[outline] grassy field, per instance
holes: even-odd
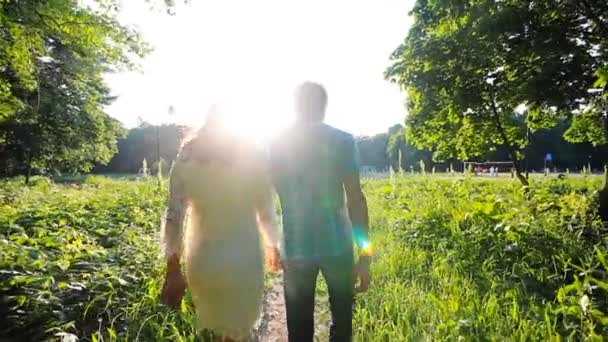
[[[525,194],[516,182],[509,180],[450,179],[405,178],[388,181],[373,181],[366,184],[378,256],[374,268],[375,281],[373,289],[359,301],[356,315],[357,341],[438,340],[546,340],[568,337],[578,340],[585,338],[600,340],[602,335],[608,335],[608,265],[604,258],[608,247],[605,232],[593,212],[601,179],[579,177],[569,180],[535,179],[529,193]]]
[[[403,176],[365,182],[377,255],[373,268],[374,283],[371,291],[358,298],[355,310],[355,341],[502,340],[600,339],[608,333],[608,242],[605,231],[593,212],[601,177],[577,177],[564,180],[536,178],[527,194],[511,179],[472,179],[459,177]],[[159,304],[158,299],[164,267],[159,254],[157,229],[167,190],[155,180],[129,180],[89,177],[78,184],[53,184],[43,178],[36,178],[31,186],[23,187],[19,180],[0,181],[0,318],[0,340],[29,341],[75,335],[82,341],[197,341],[189,300],[185,300],[180,312],[172,312]],[[318,310],[319,317],[327,317],[326,307]]]

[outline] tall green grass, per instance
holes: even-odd
[[[505,180],[395,175],[392,180],[371,180],[364,183],[370,208],[373,236],[377,251],[373,268],[373,286],[367,294],[357,297],[354,323],[356,341],[451,340],[534,340],[581,339],[600,340],[600,336],[608,334],[608,266],[604,257],[607,248],[605,231],[593,212],[601,179],[592,177],[563,180],[535,179],[528,193],[523,193],[515,181]],[[43,178],[36,178],[26,188],[19,179],[0,183],[0,328],[0,338],[22,341],[56,340],[60,336],[76,336],[82,341],[199,341],[190,300],[185,300],[180,310],[174,312],[160,305],[158,300],[164,267],[158,248],[158,225],[167,194],[156,179],[126,180],[90,176],[77,184],[54,184]],[[317,310],[318,318],[328,319],[327,309],[326,305]],[[320,295],[325,303],[326,291],[323,287]]]
[[[604,256],[607,250],[606,230],[597,219],[594,211],[601,182],[600,178],[579,178],[575,180],[535,179],[528,193],[523,192],[517,183],[506,180],[452,179],[436,179],[425,177],[394,177],[392,181],[368,181],[365,186],[371,213],[371,223],[377,254],[373,269],[374,281],[370,292],[359,299],[355,317],[356,341],[454,340],[557,340],[565,338],[599,340],[608,334],[608,267]]]
[[[103,341],[117,340],[130,341],[190,341],[194,335],[192,311],[185,304],[180,313],[172,313],[159,304],[158,299],[164,267],[157,245],[157,233],[166,193],[160,192],[156,181],[137,182],[99,177],[90,177],[81,185],[54,185],[41,178],[34,180],[32,187],[22,187],[19,180],[3,183],[0,193],[0,288],[2,295],[0,335],[16,341],[39,341],[73,334],[82,340]]]

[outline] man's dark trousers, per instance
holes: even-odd
[[[315,293],[318,273],[321,272],[327,284],[332,318],[332,323],[330,329],[330,342],[347,342],[352,340],[352,316],[354,272],[353,253],[351,251],[340,256],[324,257],[315,260],[299,261],[285,261],[283,266],[284,270],[284,284],[289,342],[312,342],[314,335],[314,315]]]

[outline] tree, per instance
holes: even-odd
[[[118,153],[116,153],[107,165],[97,165],[92,172],[105,173],[138,173],[142,167],[142,163],[144,159],[153,166],[153,173],[157,172],[157,162],[159,153],[156,148],[160,146],[160,158],[163,162],[163,173],[167,174],[168,168],[175,159],[183,141],[187,139],[188,131],[187,127],[175,125],[174,124],[158,126],[151,125],[145,122],[141,122],[139,126],[129,130],[125,138],[118,141]],[[157,144],[158,133],[161,137]]]
[[[540,171],[545,167],[544,158],[550,152],[553,156],[552,166],[562,171],[568,168],[572,170],[579,170],[584,166],[590,165],[593,170],[598,171],[608,164],[608,146],[594,146],[590,143],[571,143],[564,139],[564,133],[569,128],[566,122],[561,122],[553,128],[539,131],[529,135],[529,143],[525,149],[527,171]],[[358,142],[363,165],[374,165],[372,161],[386,158],[386,163],[396,171],[399,167],[399,154],[401,154],[401,169],[409,170],[410,166],[417,167],[421,160],[427,165],[438,166],[432,161],[433,152],[427,149],[418,149],[406,139],[405,130],[402,125],[397,124],[390,127],[387,132],[370,137],[358,137]],[[509,151],[505,148],[500,146],[472,159],[475,161],[501,161],[509,158]],[[442,170],[447,170],[451,164],[454,169],[462,170],[463,165],[461,160],[445,160]],[[386,149],[385,151],[378,151],[378,145],[371,145],[377,139],[383,143]]]
[[[534,1],[512,0],[498,2],[491,0],[474,1],[418,0],[412,12],[415,21],[405,41],[393,54],[393,65],[386,71],[386,77],[402,86],[408,93],[407,137],[416,147],[433,149],[435,160],[442,160],[451,157],[462,159],[477,157],[501,147],[507,150],[519,180],[527,186],[521,162],[530,132],[553,127],[562,119],[571,120],[573,129],[565,135],[573,141],[591,141],[596,144],[606,142],[598,128],[602,109],[601,99],[605,98],[605,79],[601,76],[606,64],[606,35],[602,35],[606,22],[606,3],[599,1]],[[588,91],[599,85],[604,87],[599,94]],[[590,11],[598,15],[593,20]]]
[[[112,100],[102,78],[104,72],[134,68],[133,59],[144,55],[148,50],[137,33],[120,25],[113,16],[115,10],[113,1],[96,1],[96,9],[81,7],[71,0],[29,1],[5,0],[0,3],[0,91],[0,165],[7,174],[26,173],[26,183],[32,168],[55,169],[65,171],[88,171],[97,163],[106,163],[116,151],[116,140],[124,135],[124,130],[119,123],[104,112],[102,107]]]
[[[418,165],[421,160],[427,165],[431,165],[432,154],[429,150],[419,149],[408,141],[405,135],[403,126],[399,124],[389,127],[388,134],[389,137],[386,149],[386,153],[389,159],[391,167],[395,170],[406,170],[411,166]]]
[[[388,137],[386,133],[383,133],[372,136],[365,136],[356,138],[360,157],[361,165],[372,166],[377,169],[382,170],[386,169],[389,165],[386,153],[386,148],[388,141]]]
[[[599,193],[599,215],[603,222],[608,223],[608,166],[606,166],[604,172],[604,184],[603,188]]]

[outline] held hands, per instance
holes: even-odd
[[[179,307],[185,292],[186,287],[186,283],[183,275],[179,266],[179,262],[176,266],[170,263],[168,266],[166,275],[161,294],[161,303],[175,309]]]
[[[356,266],[354,270],[354,277],[355,287],[354,289],[355,293],[362,293],[366,292],[369,288],[371,279],[369,270],[370,266],[371,258],[368,256],[360,256]],[[358,285],[356,284],[358,280]]]
[[[280,254],[279,250],[277,247],[267,246],[265,248],[266,262],[269,269],[273,272],[277,272],[281,269],[281,265]]]

